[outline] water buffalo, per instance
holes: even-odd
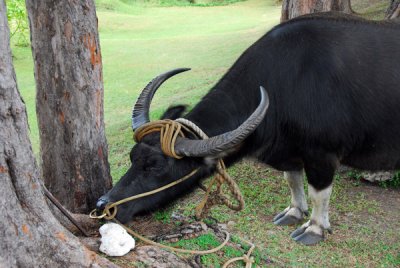
[[[340,164],[364,170],[391,170],[400,168],[400,25],[390,22],[373,22],[350,16],[328,13],[300,17],[276,26],[244,52],[236,62],[219,81],[184,118],[193,122],[213,139],[201,141],[189,136],[176,144],[176,151],[184,157],[178,160],[164,155],[160,148],[160,137],[158,133],[150,134],[134,146],[130,154],[132,165],[127,172],[110,191],[99,199],[97,207],[101,210],[107,203],[156,188],[185,175],[195,168],[199,168],[200,172],[186,182],[158,194],[120,206],[116,217],[125,222],[137,214],[163,205],[190,191],[200,180],[215,172],[216,159],[223,157],[228,167],[244,157],[253,158],[283,172],[291,191],[291,204],[274,218],[274,222],[279,225],[299,224],[307,215],[308,207],[304,191],[303,180],[304,172],[307,177],[309,193],[313,207],[310,219],[291,234],[294,240],[307,245],[315,244],[324,239],[324,233],[331,228],[328,213],[334,173]],[[146,87],[135,106],[133,120],[133,130],[149,121],[148,111],[151,99],[162,82],[185,69],[178,69],[159,76]],[[264,86],[269,97],[269,107],[265,114],[259,113],[257,118],[263,117],[259,125],[249,124],[256,109],[265,109],[268,103],[260,97],[260,86]],[[183,116],[184,106],[177,106],[168,109],[162,118],[174,119]]]

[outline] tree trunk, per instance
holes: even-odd
[[[0,190],[0,206],[1,210],[0,225],[0,267],[98,267],[99,261],[105,261],[93,252],[86,249],[75,237],[62,227],[49,210],[43,194],[38,171],[32,151],[31,144],[28,137],[28,130],[25,106],[17,89],[15,74],[12,64],[12,59],[9,42],[9,31],[4,0],[0,0]],[[112,264],[102,263],[106,266]]]
[[[296,17],[307,14],[319,12],[336,11],[347,13],[353,13],[351,6],[350,0],[283,0],[282,9],[281,22],[283,22]]]
[[[400,16],[400,0],[391,0],[390,3],[390,4],[386,12],[386,18],[388,19],[392,19],[399,18]]]
[[[104,194],[112,185],[107,155],[107,145],[105,136],[103,116],[103,94],[102,65],[98,34],[96,11],[93,0],[64,1],[42,0],[26,0],[31,32],[31,40],[35,69],[35,75],[37,91],[36,104],[40,134],[40,145],[43,175],[46,186],[59,201],[67,208],[76,213],[86,213],[95,206],[96,199]]]

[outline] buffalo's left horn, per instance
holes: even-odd
[[[183,156],[194,157],[217,156],[222,153],[233,148],[239,144],[255,130],[262,121],[269,105],[269,99],[266,91],[262,86],[260,87],[261,99],[259,105],[246,121],[241,124],[238,128],[223,134],[203,140],[194,140],[183,138],[177,139],[174,149],[177,155]]]
[[[157,76],[150,82],[147,85],[142,91],[134,106],[132,113],[132,126],[133,132],[142,125],[149,122],[149,110],[152,99],[155,93],[160,86],[164,82],[171,77],[179,73],[184,72],[190,70],[190,68],[178,68],[180,69],[175,69],[162,74]]]

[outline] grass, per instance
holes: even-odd
[[[280,173],[267,169],[262,166],[244,161],[228,170],[238,183],[247,203],[244,210],[240,212],[233,212],[224,207],[213,207],[210,214],[211,217],[221,222],[234,221],[232,232],[257,244],[263,253],[277,266],[283,263],[283,266],[308,267],[395,267],[400,262],[400,241],[399,237],[400,225],[397,221],[399,215],[394,217],[390,213],[383,210],[381,202],[369,194],[365,185],[355,180],[350,180],[342,175],[337,175],[331,199],[331,208],[330,219],[334,232],[325,242],[313,247],[301,246],[291,241],[289,235],[297,227],[277,227],[272,222],[272,217],[288,205],[290,194]],[[184,215],[193,214],[193,204],[197,204],[202,197],[202,192],[198,191],[183,203],[190,203],[190,206],[178,202],[172,207],[168,208],[169,211],[181,211]]]
[[[105,94],[104,101],[106,131],[109,147],[109,159],[114,180],[118,180],[125,172],[129,163],[128,153],[133,144],[132,133],[130,127],[130,116],[132,106],[141,89],[155,76],[170,69],[181,67],[193,67],[192,71],[180,75],[168,81],[156,95],[153,102],[151,117],[157,119],[169,105],[183,103],[193,106],[223,74],[242,52],[247,47],[270,28],[277,23],[280,10],[279,6],[275,6],[273,1],[254,0],[221,7],[187,7],[145,7],[141,5],[131,5],[128,9],[125,2],[117,1],[114,10],[101,8],[98,12],[100,36],[103,60]],[[13,47],[14,61],[20,91],[27,105],[31,136],[34,152],[38,156],[39,144],[37,124],[35,113],[35,88],[30,48]]]
[[[207,233],[198,237],[194,239],[181,240],[175,243],[171,243],[170,246],[181,248],[191,249],[196,250],[207,250],[211,248],[214,248],[220,245],[222,243],[216,239],[215,235],[211,233]],[[221,259],[215,254],[210,254],[201,256],[201,260],[203,265],[207,267],[216,267],[220,265]],[[238,254],[242,255],[240,251],[234,250],[234,254]],[[224,250],[230,250],[225,247]],[[231,251],[234,248],[230,248]],[[223,252],[226,254],[226,251]]]
[[[159,210],[154,212],[153,215],[154,219],[163,223],[171,223],[171,215],[172,211],[167,209],[163,209],[165,210]]]
[[[201,263],[206,267],[221,267],[221,263],[222,264],[229,260],[233,258],[240,257],[247,253],[250,248],[250,246],[242,242],[240,238],[232,236],[230,242],[242,245],[241,246],[240,249],[228,245],[222,248],[218,254],[209,254],[201,256]],[[213,233],[210,232],[199,236],[195,238],[189,239],[181,240],[175,243],[169,243],[168,245],[175,247],[196,250],[208,250],[217,247],[222,243],[216,237]],[[258,267],[262,265],[262,261],[267,258],[265,252],[261,252],[259,249],[255,249],[252,255],[254,258],[254,263],[253,267]],[[229,267],[241,267],[242,262],[238,262]]]
[[[370,19],[384,19],[385,12],[388,6],[389,2],[390,1],[382,0],[353,0],[352,2],[351,0],[353,10],[364,17]]]
[[[386,181],[379,182],[379,184],[381,187],[388,188],[400,189],[400,173],[397,173],[393,179]]]
[[[226,6],[205,7],[193,6],[182,6],[161,7],[155,2],[148,4],[136,1],[97,0],[100,36],[103,59],[105,91],[105,119],[112,175],[115,181],[123,175],[130,164],[128,154],[133,144],[130,122],[131,107],[140,91],[155,75],[170,69],[180,67],[192,67],[193,70],[172,78],[156,95],[153,102],[151,117],[157,119],[169,105],[183,103],[193,106],[223,74],[245,49],[279,21],[280,7],[275,4],[275,0],[251,0]],[[273,215],[282,210],[288,205],[289,191],[282,179],[281,174],[249,162],[242,162],[228,171],[237,180],[246,199],[246,209],[236,214],[222,207],[215,207],[210,215],[221,222],[234,221],[233,232],[258,244],[260,252],[275,261],[275,265],[314,267],[395,267],[400,265],[399,221],[385,209],[379,199],[371,198],[362,182],[337,176],[332,199],[331,222],[336,232],[325,242],[315,247],[303,247],[293,242],[288,235],[295,227],[277,227],[272,224]],[[39,144],[37,123],[35,113],[35,89],[32,58],[30,48],[14,47],[13,53],[19,88],[26,103],[34,152],[38,153]],[[171,213],[176,210],[193,215],[193,209],[202,197],[202,192],[198,191],[166,210],[155,212],[154,218],[163,223],[171,223]],[[383,1],[371,0],[372,8],[356,0],[352,2],[356,11],[368,14],[382,14]],[[214,238],[207,236],[183,242],[182,246],[202,247],[212,243]],[[210,267],[221,263],[219,256],[214,254],[202,257],[203,265]],[[232,256],[239,254],[235,249],[226,248],[223,255]],[[391,189],[382,189],[389,193]]]

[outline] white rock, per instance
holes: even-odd
[[[395,172],[383,171],[379,172],[374,172],[376,173],[368,172],[363,172],[362,175],[365,180],[372,182],[377,182],[386,181],[391,179],[395,176]]]
[[[122,256],[126,254],[135,247],[135,240],[127,232],[124,228],[119,225],[115,223],[107,223],[100,227],[101,240],[100,251],[104,253],[109,256]]]

